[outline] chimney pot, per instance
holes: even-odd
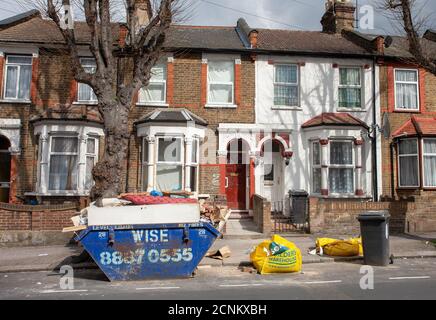
[[[321,23],[323,28],[323,32],[330,33],[334,33],[341,34],[343,30],[352,31],[355,27],[355,14],[356,8],[353,3],[348,0],[327,0],[326,5],[326,11],[321,19]]]

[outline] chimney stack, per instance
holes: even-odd
[[[152,9],[151,4],[149,0],[136,0],[135,3],[134,8],[135,12],[134,15],[135,19],[134,23],[135,27],[135,30],[139,30],[142,27],[147,25],[151,19],[152,17]]]
[[[355,26],[355,14],[356,8],[354,4],[349,0],[327,0],[326,5],[326,11],[321,20],[321,23],[323,28],[323,32],[328,33],[334,33],[341,34],[343,30],[350,31],[354,30]]]

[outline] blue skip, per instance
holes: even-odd
[[[110,281],[118,281],[191,277],[199,264],[216,239],[221,235],[210,223],[194,223],[196,224],[140,225],[106,226],[91,226],[79,233],[75,239],[81,243]]]

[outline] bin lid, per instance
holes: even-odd
[[[373,211],[366,211],[361,213],[357,218],[359,221],[378,220],[386,220],[390,218],[390,216],[389,211],[385,210],[375,210]]]
[[[308,196],[308,192],[304,190],[289,190],[289,195],[295,197],[295,196],[299,196],[303,197],[303,196],[307,197]]]

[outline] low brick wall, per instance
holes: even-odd
[[[253,197],[253,220],[258,227],[259,232],[267,234],[271,233],[272,228],[271,211],[271,203],[264,198],[256,194]]]
[[[406,232],[411,233],[428,232],[432,232],[436,231],[436,196],[430,195],[423,195],[423,196],[414,197],[413,201],[408,203],[408,208],[406,216]]]
[[[352,199],[348,200],[342,199],[333,199],[309,198],[309,209],[310,229],[311,233],[318,233],[344,235],[360,234],[360,228],[357,216],[364,211],[379,210],[388,210],[391,216],[390,223],[390,228],[391,232],[400,233],[405,232],[406,216],[409,209],[409,203],[404,201],[384,202],[374,202]]]
[[[61,231],[64,227],[73,225],[70,218],[78,213],[77,207],[73,205],[53,205],[49,206],[43,205],[38,206],[22,205],[17,205],[0,203],[0,231],[11,231],[15,230],[20,231]]]

